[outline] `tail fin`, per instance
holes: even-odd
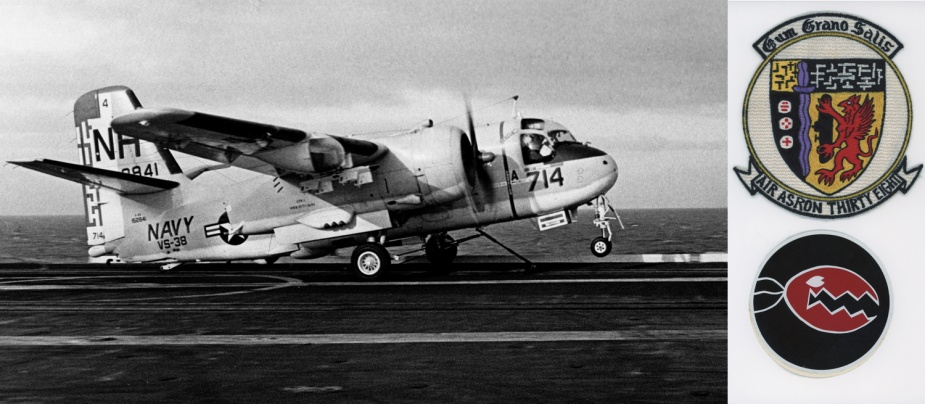
[[[91,91],[78,98],[73,108],[81,162],[84,166],[130,174],[168,180],[172,175],[181,173],[180,167],[168,150],[146,141],[121,135],[113,131],[110,124],[113,118],[142,107],[132,90],[123,86],[114,86]],[[85,214],[87,219],[87,229],[88,245],[98,245],[124,237],[125,221],[131,219],[123,216],[122,199],[115,191],[97,186],[84,185]]]

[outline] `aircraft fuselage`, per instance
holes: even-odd
[[[241,182],[226,181],[218,185],[222,172],[208,173],[169,192],[123,200],[125,215],[125,238],[114,251],[123,259],[131,261],[247,259],[291,254],[301,249],[304,257],[322,255],[333,249],[357,244],[374,234],[390,240],[523,219],[579,206],[606,192],[616,182],[617,168],[613,159],[603,151],[575,142],[558,143],[554,157],[531,162],[524,152],[520,121],[516,119],[476,129],[481,149],[494,154],[496,159],[483,166],[474,187],[469,184],[458,155],[465,145],[457,146],[459,129],[451,127],[427,128],[417,132],[371,139],[387,146],[390,152],[354,179],[347,173],[328,177],[270,176],[258,175]]]

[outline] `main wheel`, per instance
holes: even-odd
[[[373,243],[363,243],[356,247],[352,255],[350,265],[351,271],[362,280],[375,280],[385,275],[390,267],[391,263],[391,257],[386,248],[379,244]]]
[[[598,257],[602,257],[606,256],[611,252],[612,248],[612,243],[608,240],[602,237],[598,237],[592,240],[591,247],[592,254]]]
[[[456,258],[458,251],[458,245],[454,244],[454,239],[446,233],[441,233],[443,234],[432,235],[427,241],[425,245],[425,254],[429,262],[436,264],[446,264],[450,263]]]
[[[270,257],[258,259],[255,259],[254,262],[255,263],[259,265],[271,265],[275,263],[278,259],[280,257],[276,256],[278,257]]]

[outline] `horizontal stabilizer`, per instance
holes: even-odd
[[[178,187],[179,183],[172,181],[130,174],[86,166],[73,164],[47,159],[18,162],[10,161],[10,163],[47,174],[86,185],[93,186],[98,186],[111,189],[123,194],[145,194],[158,192]]]

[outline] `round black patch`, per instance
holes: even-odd
[[[769,255],[756,278],[750,300],[752,322],[761,344],[778,363],[790,371],[806,376],[821,377],[838,375],[857,367],[873,353],[885,335],[891,311],[889,282],[877,258],[858,242],[843,234],[825,231],[816,231],[795,236],[787,240]]]

